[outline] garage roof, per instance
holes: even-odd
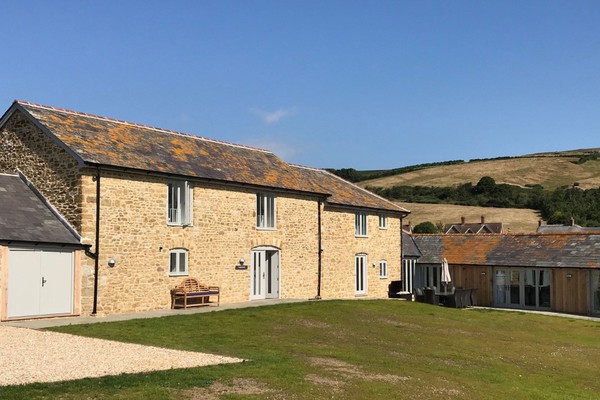
[[[19,175],[12,175],[0,174],[0,215],[0,242],[26,242],[80,245],[80,239],[62,218],[43,198],[31,184],[25,181]]]

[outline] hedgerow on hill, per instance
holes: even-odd
[[[580,226],[600,226],[600,189],[580,189],[576,185],[558,188],[553,191],[546,191],[539,185],[524,188],[518,186],[506,184],[497,184],[493,178],[487,176],[482,178],[475,186],[469,183],[451,187],[405,186],[395,186],[387,188],[367,187],[371,191],[391,200],[421,203],[440,203],[486,207],[513,208],[524,208],[537,210],[549,224],[568,224],[573,217]]]

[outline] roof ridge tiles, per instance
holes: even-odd
[[[326,170],[321,168],[309,167],[296,164],[288,164],[295,167],[318,171],[328,174],[335,178],[360,190],[368,194],[378,198],[383,201],[392,205],[400,209],[404,212],[410,212],[410,211],[390,201],[379,195],[359,186],[354,183],[344,179]]]
[[[15,103],[48,110],[61,112],[63,113],[91,118],[103,121],[111,122],[149,129],[159,132],[182,136],[204,141],[216,143],[230,146],[240,148],[274,154],[272,152],[272,151],[255,147],[228,142],[187,133],[184,133],[176,131],[128,121],[81,112],[57,107],[44,105],[22,100],[14,100]]]

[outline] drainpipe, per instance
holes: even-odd
[[[404,263],[403,254],[403,215],[401,215],[400,218],[400,277],[403,282],[405,278],[402,273],[403,269],[403,261]]]
[[[97,311],[98,289],[99,262],[100,222],[100,170],[97,166],[96,173],[96,214],[95,237],[95,242],[94,265],[94,280],[93,303],[93,308],[92,315],[96,315]]]
[[[321,289],[322,267],[322,251],[323,253],[322,247],[321,214],[321,208],[322,204],[321,200],[318,200],[318,275],[317,294],[315,299],[321,299]]]

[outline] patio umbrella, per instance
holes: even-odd
[[[449,266],[447,261],[444,257],[442,262],[441,277],[441,281],[444,285],[445,291],[447,291],[447,284],[451,282],[451,278],[449,268]]]

